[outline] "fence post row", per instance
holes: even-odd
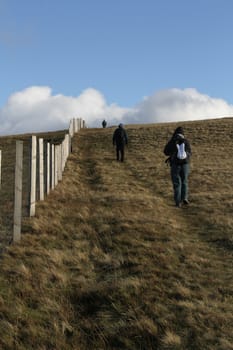
[[[39,185],[39,200],[44,200],[45,193],[48,195],[55,187],[62,178],[62,174],[64,170],[67,159],[72,149],[71,140],[75,133],[77,133],[81,128],[85,127],[85,122],[79,118],[74,118],[70,120],[69,127],[69,133],[65,135],[63,142],[58,145],[52,144],[48,142],[44,146],[44,140],[40,137],[38,151],[37,153],[37,138],[34,134],[31,138],[30,167],[30,185],[29,208],[29,217],[35,216],[37,185]],[[23,141],[16,141],[16,154],[15,177],[15,190],[14,211],[13,242],[19,242],[21,237],[22,202],[22,186],[23,164]],[[1,166],[2,154],[0,149],[0,187],[1,185]],[[39,157],[37,160],[37,154],[38,153]],[[37,163],[39,168],[37,170]],[[38,180],[37,177],[37,172],[38,174]]]

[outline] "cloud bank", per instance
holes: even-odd
[[[159,91],[150,96],[146,97],[134,107],[130,108],[125,108],[121,107],[116,104],[108,104],[104,96],[97,90],[90,88],[83,91],[80,95],[75,97],[69,96],[65,96],[61,94],[53,95],[51,87],[43,86],[33,86],[15,93],[10,96],[6,104],[0,110],[0,135],[10,135],[24,133],[59,130],[68,128],[70,118],[80,118],[84,119],[89,127],[100,127],[103,119],[107,120],[108,126],[117,124],[122,121],[124,124],[170,122],[206,119],[233,116],[233,106],[222,99],[212,98],[207,95],[199,93],[196,89],[190,88],[182,90],[180,89],[170,89]]]

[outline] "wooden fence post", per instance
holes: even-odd
[[[0,149],[0,190],[1,188],[1,171],[2,157],[2,152]]]
[[[78,118],[78,128],[80,131],[81,127],[81,120],[82,119]]]
[[[56,187],[58,183],[58,147],[59,146],[55,145],[54,150],[54,186]]]
[[[15,243],[20,241],[21,235],[21,229],[22,207],[22,186],[23,164],[23,141],[16,141],[16,156],[15,177],[15,188],[14,209],[14,217],[13,238],[13,242]]]
[[[64,159],[63,170],[64,172],[65,165],[70,152],[70,141],[69,134],[67,134],[65,135],[64,144]]]
[[[62,179],[62,145],[60,144],[57,146],[58,150],[58,181],[61,181]]]
[[[31,141],[31,182],[30,187],[31,185],[30,192],[30,208],[29,213],[30,217],[35,215],[36,194],[36,163],[37,145],[37,141],[36,136],[32,136]]]
[[[51,165],[50,160],[50,144],[51,143],[47,142],[47,152],[46,150],[47,158],[47,171],[46,186],[46,191],[47,195],[49,194],[50,190],[50,163]]]
[[[44,151],[43,142],[43,138],[40,138],[39,141],[39,198],[40,200],[44,200]]]
[[[71,137],[73,137],[74,131],[73,119],[71,119],[70,122],[69,129],[69,133]]]
[[[65,137],[62,143],[62,150],[61,148],[62,156],[62,174],[64,171],[66,160],[66,137]]]
[[[51,189],[53,190],[55,186],[55,147],[53,143],[51,146]]]
[[[74,121],[75,123],[75,133],[79,132],[78,131],[78,120],[76,117]]]

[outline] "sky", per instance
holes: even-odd
[[[233,0],[39,0],[0,0],[0,135],[56,130],[67,128],[71,118],[81,118],[85,120],[88,127],[101,127],[102,120],[106,119],[109,126],[118,124],[171,122],[233,116],[233,29],[232,22]]]

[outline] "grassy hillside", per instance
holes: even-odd
[[[233,194],[232,183],[233,161],[233,119],[217,120],[183,123],[187,136],[191,143],[193,152],[190,180],[190,207],[179,209],[174,206],[169,170],[164,162],[163,147],[177,125],[171,124],[128,126],[129,143],[125,163],[116,162],[111,140],[114,129],[86,129],[79,132],[73,140],[73,152],[69,158],[62,181],[45,201],[38,203],[35,218],[31,219],[25,218],[23,224],[23,238],[20,245],[10,246],[1,258],[0,273],[0,349],[77,350],[121,350],[125,349],[156,350],[233,350],[233,276],[232,263],[233,241]]]

